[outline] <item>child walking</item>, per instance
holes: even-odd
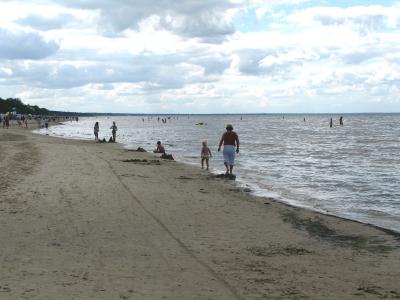
[[[204,169],[204,161],[206,161],[206,169],[209,170],[209,158],[212,157],[212,154],[210,149],[208,148],[206,140],[202,142],[201,157],[201,168]]]

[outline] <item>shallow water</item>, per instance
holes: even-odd
[[[142,147],[150,151],[154,149],[157,140],[161,140],[166,147],[168,153],[172,153],[177,160],[199,165],[201,142],[206,139],[214,155],[210,161],[213,172],[224,172],[222,154],[217,152],[218,142],[226,124],[232,123],[239,135],[241,143],[240,151],[234,171],[242,183],[250,186],[256,195],[273,197],[288,203],[400,231],[400,114],[357,114],[344,116],[344,126],[339,126],[339,116],[334,115],[334,128],[329,127],[330,115],[238,115],[172,116],[165,125],[154,116],[104,117],[82,118],[77,122],[67,122],[62,126],[55,126],[39,132],[68,138],[93,139],[93,127],[96,120],[100,123],[100,137],[110,138],[112,121],[116,121],[118,128],[117,140],[130,148]],[[195,125],[202,121],[207,125]]]

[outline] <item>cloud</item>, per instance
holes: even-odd
[[[269,50],[263,49],[242,49],[235,53],[238,59],[237,64],[237,71],[243,74],[252,75],[259,75],[264,71],[260,68],[260,64],[263,59],[267,56],[276,54],[276,50],[270,49]]]
[[[377,31],[382,31],[389,28],[398,28],[400,23],[400,7],[386,7],[379,5],[373,5],[369,6],[355,6],[346,8],[334,7],[314,7],[301,10],[288,16],[287,20],[305,27],[310,27],[319,24],[323,26],[348,26],[359,32],[360,34],[365,35]]]
[[[304,110],[323,111],[339,107],[352,109],[359,108],[364,109],[364,103],[379,103],[384,107],[396,102],[399,111],[400,49],[399,42],[400,6],[387,5],[336,7],[334,1],[282,0],[190,0],[186,1],[102,0],[46,0],[42,1],[0,1],[0,96],[21,95],[24,101],[36,101],[43,106],[71,110],[100,111],[134,111],[217,112],[231,111],[242,112],[271,112]],[[346,106],[350,99],[353,106]]]
[[[140,23],[150,18],[158,21],[157,26],[161,29],[169,30],[181,36],[199,38],[206,41],[222,41],[226,36],[234,33],[234,29],[233,24],[228,12],[238,6],[229,0],[204,0],[170,1],[156,0],[151,2],[144,0],[116,0],[112,1],[100,0],[67,0],[61,1],[66,5],[85,9],[100,10],[99,26],[104,30],[106,34],[119,33],[125,30],[130,29],[138,30]]]
[[[345,63],[350,64],[359,64],[367,61],[373,59],[381,57],[386,52],[381,50],[381,49],[368,48],[366,49],[362,49],[352,50],[342,55],[342,59]]]
[[[0,59],[32,59],[36,60],[45,58],[54,54],[59,49],[59,45],[56,41],[52,40],[46,40],[43,36],[39,34],[34,32],[14,31],[9,30],[0,28]]]
[[[39,30],[43,30],[43,31],[63,28],[69,24],[78,21],[73,15],[69,14],[61,14],[53,16],[44,16],[37,14],[30,14],[22,18],[18,19],[16,22],[17,24],[30,27]]]
[[[288,78],[292,77],[292,69],[297,66],[301,66],[309,62],[320,60],[321,56],[316,50],[286,47],[288,48],[255,49],[239,50],[235,52],[237,59],[235,63],[238,72],[244,75],[259,76],[270,76],[272,77],[278,75],[282,78]]]
[[[110,55],[97,55],[92,54],[93,61],[61,62],[56,63],[52,61],[8,64],[6,70],[12,70],[13,77],[7,79],[9,84],[23,84],[27,82],[32,86],[53,89],[63,89],[83,86],[93,84],[110,88],[112,83],[135,83],[137,90],[146,93],[153,93],[157,91],[183,88],[186,84],[201,83],[218,80],[216,75],[222,73],[229,65],[229,61],[218,55],[207,54],[194,56],[190,53],[183,53],[179,55],[150,55],[146,53],[139,55],[118,54]]]

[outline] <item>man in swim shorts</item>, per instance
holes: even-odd
[[[224,160],[224,164],[226,168],[226,175],[232,175],[233,168],[235,159],[235,153],[239,153],[239,140],[238,135],[234,130],[233,132],[233,127],[230,123],[226,127],[226,131],[222,136],[219,144],[218,151],[218,153],[221,149],[222,144],[224,146],[223,151]]]

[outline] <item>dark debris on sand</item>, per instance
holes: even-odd
[[[167,154],[166,153],[162,154],[160,158],[168,160],[174,160],[173,156],[171,154]]]
[[[236,175],[232,174],[229,174],[223,173],[221,174],[213,175],[212,177],[216,178],[220,178],[225,179],[234,180],[236,179]]]
[[[105,138],[101,139],[100,139],[96,142],[101,143],[110,143],[114,143],[114,141],[112,137],[110,137],[110,140],[109,138],[108,142],[107,141]]]
[[[147,152],[144,148],[140,147],[139,147],[135,150],[131,149],[125,150],[128,152]]]
[[[126,160],[122,160],[122,162],[126,162],[139,164],[150,165],[159,165],[161,164],[159,160],[155,160],[139,159],[124,159]]]

